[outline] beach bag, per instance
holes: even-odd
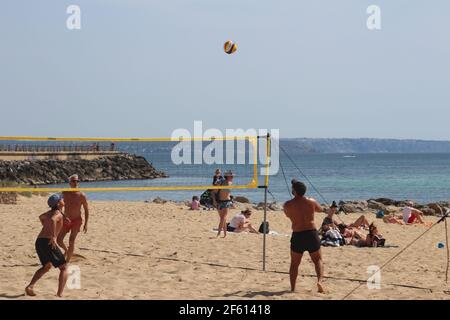
[[[262,222],[259,228],[259,233],[264,233],[264,222]],[[267,220],[265,223],[266,227],[265,230],[267,235],[269,232],[269,223]]]
[[[385,215],[383,210],[379,210],[376,214],[376,218],[379,218],[380,219],[384,217],[384,215]]]
[[[210,190],[207,190],[201,194],[200,199],[200,204],[205,206],[207,205],[211,205],[212,203],[212,198]]]
[[[381,237],[376,235],[376,236],[373,237],[372,246],[375,247],[384,247],[385,245],[385,241],[386,241],[385,239]]]

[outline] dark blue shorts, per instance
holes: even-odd
[[[310,253],[316,252],[320,249],[321,245],[320,239],[317,230],[313,229],[314,230],[309,230],[298,232],[293,232],[291,239],[291,250],[294,252],[303,254],[306,250]]]

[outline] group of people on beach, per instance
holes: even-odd
[[[212,186],[221,187],[224,188],[214,188],[206,190],[200,197],[194,196],[191,203],[190,210],[200,210],[200,206],[204,205],[206,209],[215,208],[218,210],[219,217],[219,221],[217,237],[223,232],[223,237],[226,237],[227,232],[242,232],[247,231],[251,233],[259,233],[259,231],[254,228],[250,221],[252,213],[252,209],[246,209],[235,215],[230,222],[227,223],[227,218],[230,209],[235,208],[230,188],[225,187],[233,185],[234,174],[230,171],[226,171],[222,176],[222,171],[217,168],[213,177]]]
[[[226,187],[233,185],[234,175],[232,171],[226,171],[222,177],[221,169],[216,169],[212,184],[214,186],[224,187],[223,188],[211,190],[212,199],[212,203],[215,208],[217,208],[219,216],[219,222],[217,236],[218,238],[223,231],[223,236],[225,239],[227,232],[241,232],[248,231],[252,233],[260,233],[251,225],[250,219],[252,212],[250,209],[246,209],[235,215],[229,223],[227,223],[227,217],[231,208],[233,208],[233,197],[231,194],[231,189]]]
[[[83,224],[81,209],[84,208],[84,223],[83,230],[86,234],[88,230],[89,210],[86,195],[76,190],[80,181],[76,174],[69,177],[69,183],[73,191],[66,191],[61,194],[53,194],[48,198],[47,203],[51,209],[39,216],[42,228],[36,240],[35,247],[37,254],[42,265],[34,274],[30,283],[25,289],[25,293],[30,296],[35,296],[34,286],[38,280],[50,270],[52,266],[60,270],[58,285],[57,296],[61,297],[66,283],[68,275],[67,266],[74,254],[75,242]],[[68,247],[65,245],[64,240],[67,234],[69,234],[69,243]],[[65,252],[63,253],[60,248]]]
[[[335,201],[333,202],[328,210],[327,215],[323,220],[320,230],[322,237],[321,243],[325,246],[330,246],[353,245],[360,247],[371,247],[384,246],[385,240],[379,232],[377,226],[373,221],[371,224],[363,214],[351,224],[345,224],[343,221],[339,222],[334,219],[338,207]],[[367,236],[364,231],[368,231]]]
[[[348,225],[342,222],[340,223],[333,219],[338,207],[334,201],[330,207],[320,229],[317,229],[314,220],[315,213],[324,211],[321,206],[316,200],[305,196],[307,188],[305,184],[296,180],[291,180],[293,199],[284,203],[284,211],[286,215],[291,221],[292,225],[290,274],[291,290],[295,292],[296,281],[300,264],[304,253],[308,252],[315,267],[317,278],[317,284],[318,292],[324,292],[323,279],[324,270],[321,249],[322,242],[320,238],[320,232],[322,236],[328,232],[337,232],[345,239],[343,244],[349,244],[361,247],[371,247],[384,246],[385,240],[379,231],[377,226],[374,222],[370,223],[363,214],[357,220]],[[402,216],[395,218],[398,220],[402,220],[404,224],[410,224],[417,223],[424,224],[423,216],[423,212],[412,207],[413,203],[409,201],[402,211]],[[363,232],[365,230],[369,231],[367,235]]]
[[[292,199],[286,202],[283,207],[284,213],[291,222],[292,232],[290,243],[290,276],[291,290],[295,291],[298,270],[304,253],[308,252],[315,267],[318,292],[325,292],[323,284],[324,269],[321,248],[324,238],[328,234],[339,234],[344,240],[343,244],[349,244],[361,247],[370,247],[383,246],[385,240],[380,233],[375,223],[370,223],[364,215],[360,216],[357,220],[350,224],[339,222],[334,219],[338,207],[335,202],[330,206],[319,230],[314,223],[315,213],[323,212],[322,206],[315,200],[306,196],[307,187],[304,183],[292,179],[291,184]],[[72,175],[69,179],[71,191],[65,191],[61,194],[54,194],[49,197],[47,202],[50,210],[38,216],[43,227],[35,242],[35,247],[42,266],[35,273],[30,283],[25,289],[26,295],[35,296],[34,287],[37,281],[53,267],[60,269],[57,295],[62,296],[67,279],[67,266],[73,256],[77,236],[82,228],[86,233],[88,229],[89,210],[86,195],[78,190],[79,180],[78,175]],[[254,233],[259,233],[250,222],[252,211],[248,209],[242,211],[234,216],[228,224],[227,217],[233,205],[233,200],[230,187],[233,183],[234,174],[230,171],[226,171],[222,177],[221,169],[217,169],[213,179],[213,186],[218,187],[210,190],[212,197],[212,205],[218,210],[219,218],[217,237],[223,232],[223,238],[229,232],[237,232],[248,231]],[[412,203],[408,203],[399,217],[385,217],[384,221],[389,223],[410,224],[415,222],[423,223],[423,212],[412,207]],[[69,232],[69,246],[65,246],[64,239]],[[83,227],[82,207],[84,211],[84,225]],[[193,200],[198,202],[198,198]]]

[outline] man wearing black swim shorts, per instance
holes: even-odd
[[[64,206],[64,201],[61,195],[55,194],[48,198],[48,204],[51,209],[39,217],[43,227],[35,243],[35,248],[42,266],[34,275],[29,285],[25,289],[26,294],[30,296],[35,296],[33,288],[36,282],[46,273],[50,270],[52,266],[60,269],[59,282],[57,296],[61,297],[67,280],[67,272],[66,261],[61,251],[57,245],[57,237],[63,226],[63,218],[62,209]]]
[[[291,239],[291,258],[290,273],[291,291],[295,291],[296,281],[301,260],[304,252],[308,251],[311,258],[315,266],[317,277],[317,282],[318,292],[323,293],[324,289],[322,284],[323,276],[323,264],[320,247],[320,239],[314,221],[314,216],[315,212],[323,212],[322,208],[316,200],[304,196],[306,192],[306,186],[301,182],[296,180],[292,180],[292,193],[295,197],[284,204],[284,211],[287,217],[291,220],[293,233]]]

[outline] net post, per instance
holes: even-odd
[[[264,231],[263,238],[263,271],[266,271],[266,239],[267,229],[266,231],[267,225],[267,186],[265,186],[264,191],[264,216],[263,233]]]
[[[267,224],[267,196],[268,190],[267,186],[263,186],[265,185],[257,187],[264,189],[264,207],[263,226],[263,250],[262,265],[263,263],[262,270],[265,271],[266,271],[266,240],[267,228],[266,230]]]
[[[264,207],[263,230],[263,258],[262,265],[263,263],[262,270],[266,272],[266,246],[267,224],[267,198],[269,179],[269,172],[270,154],[270,150],[271,146],[270,142],[270,133],[267,133],[266,137],[265,135],[266,141],[266,164],[265,178],[264,185],[259,187],[264,189]]]

